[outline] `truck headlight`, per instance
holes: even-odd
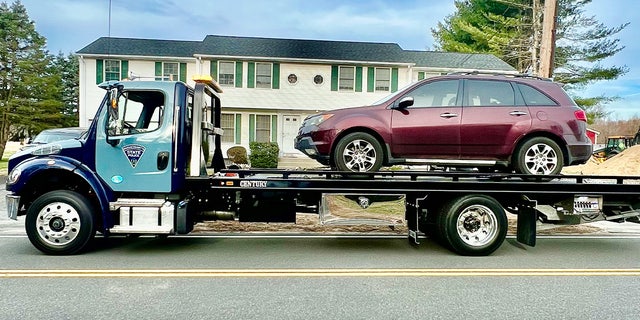
[[[15,168],[9,173],[6,184],[12,184],[16,183],[19,179],[22,172],[21,173],[21,169],[17,168]]]

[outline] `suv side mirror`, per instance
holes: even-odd
[[[393,109],[396,109],[401,110],[411,106],[414,104],[414,98],[410,96],[407,96],[402,98],[394,105]]]

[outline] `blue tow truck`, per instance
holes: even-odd
[[[417,244],[423,234],[433,238],[460,255],[489,255],[505,241],[508,225],[506,211],[517,215],[517,241],[531,246],[535,245],[537,225],[541,223],[564,225],[602,220],[640,222],[640,177],[538,176],[442,172],[386,171],[371,173],[338,172],[329,170],[286,170],[226,169],[221,149],[221,88],[209,77],[199,77],[192,88],[183,82],[163,81],[110,81],[99,86],[107,91],[86,134],[78,139],[59,141],[16,153],[9,160],[9,174],[6,182],[8,214],[11,220],[25,214],[25,228],[31,243],[45,254],[59,255],[74,254],[86,250],[97,232],[106,237],[117,235],[173,235],[191,233],[198,222],[219,219],[234,219],[237,223],[250,222],[295,223],[297,212],[317,213],[324,224],[336,221],[328,210],[331,197],[346,197],[365,210],[374,202],[391,199],[401,199],[401,222],[369,217],[362,219],[344,217],[337,220],[344,224],[407,224],[409,241]]]

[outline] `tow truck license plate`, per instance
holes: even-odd
[[[592,214],[600,213],[602,208],[602,196],[574,196],[574,206],[573,214],[577,215]]]

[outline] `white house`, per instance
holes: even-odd
[[[469,54],[404,50],[396,43],[381,43],[241,37],[209,35],[203,41],[188,41],[118,38],[100,38],[78,51],[80,66],[80,126],[89,126],[105,92],[96,85],[104,81],[128,78],[183,81],[193,85],[191,79],[193,75],[209,74],[223,86],[223,149],[239,144],[247,148],[250,141],[268,141],[277,142],[283,154],[297,154],[293,142],[302,120],[307,116],[321,111],[352,106],[367,105],[415,81],[441,74],[470,71],[515,73],[514,69],[502,60],[488,54]]]

